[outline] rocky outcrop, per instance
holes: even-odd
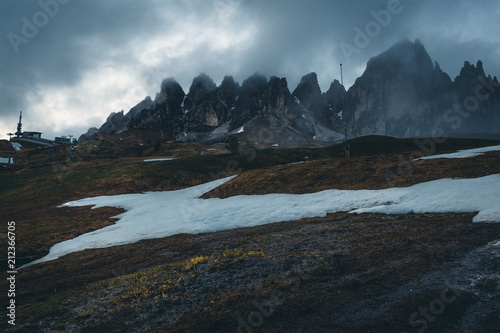
[[[262,108],[262,103],[268,83],[266,77],[258,73],[256,73],[243,81],[239,94],[235,101],[231,122],[231,128],[236,128],[241,126],[258,115]]]
[[[325,94],[327,108],[323,109],[319,116],[319,121],[326,127],[332,127],[334,130],[342,132],[344,123],[343,116],[343,111],[346,95],[346,91],[344,86],[340,84],[339,80],[334,80]]]
[[[306,106],[319,105],[324,104],[320,87],[318,83],[317,74],[313,72],[306,75],[302,77],[300,82],[296,88],[293,92],[293,94],[297,99],[298,102]]]
[[[83,134],[78,138],[78,142],[82,142],[88,140],[94,136],[99,134],[99,129],[95,127],[90,127],[87,132]]]
[[[183,130],[183,118],[182,103],[184,100],[185,94],[181,86],[172,77],[162,82],[160,91],[157,95],[153,104],[150,108],[141,110],[136,117],[130,120],[127,126],[129,128],[141,128],[160,132],[161,136],[163,140],[170,140],[177,135]]]
[[[139,103],[134,107],[125,115],[123,110],[119,112],[115,113],[111,113],[104,124],[99,128],[99,133],[102,133],[111,135],[120,133],[128,129],[128,125],[131,120],[135,119],[142,110],[151,108],[154,104],[150,97],[148,95],[144,100]]]
[[[451,129],[466,132],[500,132],[500,85],[497,79],[485,74],[483,67],[483,63],[479,60],[475,66],[466,61],[459,75],[455,79],[454,83],[457,93],[457,102],[452,109],[448,110],[445,119]]]
[[[287,82],[285,78],[279,78],[274,76],[270,78],[263,100],[264,100],[262,107],[262,115],[266,116],[270,115],[277,118],[290,119],[295,119],[298,115],[298,108],[296,103],[288,88]]]
[[[184,102],[184,106],[186,110],[190,110],[194,108],[205,101],[206,97],[213,91],[216,89],[216,85],[213,80],[209,76],[202,72],[200,75],[194,78],[192,83],[188,94]]]
[[[231,76],[226,76],[220,86],[216,87],[215,83],[207,76],[203,74],[202,81],[199,77],[194,80],[189,93],[186,99],[186,105],[184,106],[185,118],[185,132],[207,132],[213,130],[225,123],[230,119],[230,113],[233,108],[238,93],[239,87]]]

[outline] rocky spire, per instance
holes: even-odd
[[[234,106],[234,103],[240,91],[240,86],[234,80],[232,76],[225,76],[221,84],[218,88],[217,96],[221,99],[229,106]]]
[[[191,109],[196,105],[200,103],[204,98],[217,88],[216,84],[214,82],[211,77],[204,73],[201,74],[194,78],[191,85],[189,92],[185,101],[185,106],[187,110]]]
[[[335,79],[331,84],[329,88],[325,94],[327,104],[335,110],[333,111],[335,111],[339,112],[342,108],[343,103],[346,93],[345,87],[337,80]]]
[[[243,81],[242,88],[242,94],[249,96],[254,96],[263,95],[267,86],[267,80],[265,76],[260,74],[257,72],[245,80]]]
[[[277,117],[285,117],[290,114],[291,110],[290,107],[294,106],[293,98],[289,91],[286,78],[280,78],[272,76],[269,81],[265,97],[265,104],[263,108],[263,113],[273,115]]]
[[[320,87],[318,83],[317,74],[313,72],[302,77],[300,82],[297,87],[293,92],[293,96],[295,96],[302,104],[309,105],[314,104],[318,104],[318,99],[321,98],[321,91]]]

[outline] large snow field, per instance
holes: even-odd
[[[108,206],[122,208],[127,210],[118,216],[115,224],[54,245],[47,256],[28,265],[51,260],[70,253],[95,248],[101,248],[131,243],[144,239],[159,238],[181,233],[194,233],[211,232],[236,228],[248,227],[277,222],[296,220],[308,217],[317,217],[336,212],[401,214],[418,213],[479,212],[472,221],[477,222],[500,222],[500,174],[473,179],[441,179],[404,188],[392,188],[380,190],[329,190],[307,194],[278,194],[237,196],[224,199],[199,199],[200,195],[230,180],[232,177],[218,180],[182,190],[161,192],[94,197],[66,203],[64,207],[75,207],[92,205],[96,208]]]
[[[462,150],[460,150],[454,153],[434,155],[424,157],[417,159],[420,160],[436,159],[445,158],[453,159],[468,158],[478,156],[483,154],[486,152],[496,151],[500,151],[500,145],[496,146],[492,146],[472,149]]]

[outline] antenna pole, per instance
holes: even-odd
[[[17,128],[17,132],[15,133],[19,138],[22,134],[22,121],[21,123],[22,117],[22,111],[20,111],[19,122]]]
[[[340,67],[341,77],[341,83],[343,87],[343,76],[342,63],[340,63]]]

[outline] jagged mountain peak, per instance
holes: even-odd
[[[282,77],[271,76],[269,80],[269,85],[272,86],[276,85],[277,84],[288,90],[288,87],[286,78]]]
[[[299,99],[302,103],[309,104],[317,102],[317,100],[321,95],[321,90],[318,81],[317,74],[313,72],[302,77],[297,87],[292,94]]]
[[[155,103],[163,103],[168,97],[169,96],[173,95],[177,95],[181,92],[184,96],[184,92],[182,88],[178,82],[173,78],[167,78],[162,81],[161,86],[160,92],[156,95],[155,99]]]
[[[189,91],[185,100],[185,105],[186,110],[191,110],[202,101],[211,93],[217,88],[216,84],[211,77],[204,73],[200,73],[197,77],[194,78],[190,87]]]
[[[464,65],[461,70],[459,76],[456,77],[455,82],[457,79],[459,80],[467,78],[467,79],[471,79],[476,78],[479,76],[485,76],[485,73],[483,68],[483,64],[481,60],[478,60],[475,66],[468,61],[464,61]]]
[[[271,114],[277,117],[282,117],[290,112],[290,106],[293,105],[293,100],[289,90],[286,78],[279,78],[273,75],[269,80],[265,96],[266,103],[263,108],[263,114]]]
[[[210,93],[217,88],[216,84],[215,83],[211,77],[204,73],[200,73],[198,76],[193,79],[189,92],[191,94],[195,93],[195,91],[201,91],[205,94],[209,94]]]
[[[243,92],[249,95],[253,95],[264,92],[265,90],[268,82],[266,77],[263,75],[257,72],[254,73],[254,74],[243,81],[242,86]]]
[[[279,78],[275,76],[272,76],[269,80],[267,91],[267,95],[268,99],[283,98],[291,98],[291,95],[288,86],[286,78]]]
[[[413,73],[418,73],[427,74],[434,70],[434,65],[424,46],[420,43],[419,39],[412,43],[408,38],[397,43],[384,52],[370,59],[367,65],[367,71],[373,71],[390,73],[390,72]]]
[[[234,80],[233,76],[230,76],[226,75],[223,79],[220,86],[218,86],[222,89],[232,89],[238,85]]]
[[[342,109],[343,100],[344,100],[346,92],[345,87],[336,79],[331,83],[329,88],[325,94],[326,98],[326,102],[338,112]]]
[[[240,85],[236,82],[234,80],[232,76],[225,76],[219,87],[216,90],[216,96],[225,103],[228,107],[233,105],[238,94],[240,90]]]
[[[167,78],[162,81],[161,86],[160,88],[161,92],[165,92],[173,88],[178,88],[176,87],[181,85],[174,79],[176,78],[169,77],[171,78]]]
[[[344,90],[345,92],[345,88],[337,79],[333,79],[335,80],[330,84],[329,90],[335,89],[339,89],[340,88]]]

